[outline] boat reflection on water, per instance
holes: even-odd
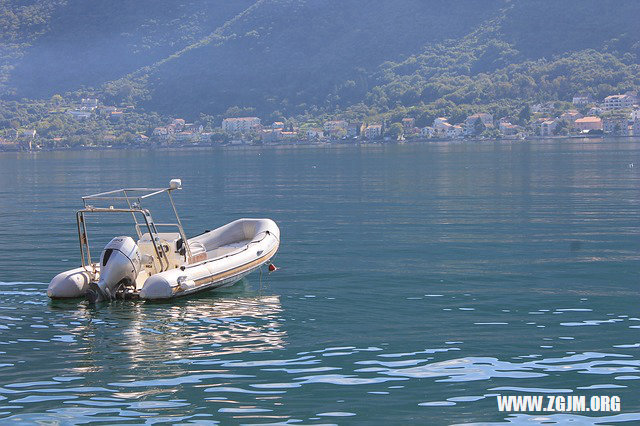
[[[90,308],[75,310],[69,321],[67,330],[77,343],[74,370],[79,373],[87,373],[125,367],[133,370],[137,368],[161,368],[171,375],[169,365],[193,364],[201,360],[212,361],[220,357],[251,352],[260,352],[285,348],[286,342],[286,332],[282,330],[282,309],[279,296],[269,295],[247,295],[244,291],[239,294],[244,286],[241,281],[232,291],[215,294],[211,293],[176,301],[171,304],[123,301],[101,306],[97,309]]]

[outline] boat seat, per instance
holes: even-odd
[[[237,251],[244,249],[251,240],[247,239],[248,240],[243,240],[218,247],[207,252],[208,259],[212,259],[224,256]]]
[[[206,247],[201,242],[193,241],[188,243],[191,254],[191,257],[189,263],[195,263],[200,262],[207,259],[207,254]]]

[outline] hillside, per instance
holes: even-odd
[[[107,81],[116,79],[170,55],[208,35],[212,29],[220,26],[250,5],[253,0],[192,0],[181,2],[169,0],[112,0],[107,2],[91,0],[26,0],[16,1],[0,0],[0,22],[3,57],[2,66],[7,84],[3,88],[5,93],[14,93],[20,97],[48,97],[55,93],[75,90],[83,86],[95,87]]]
[[[356,117],[412,115],[424,122],[439,113],[462,114],[471,109],[510,110],[529,100],[569,99],[578,91],[599,96],[640,86],[640,34],[636,18],[640,15],[640,2],[629,0],[570,0],[559,2],[540,0],[456,0],[404,0],[400,2],[352,0],[198,0],[182,1],[154,0],[101,2],[82,0],[0,1],[1,46],[0,95],[4,99],[47,99],[57,92],[71,97],[94,93],[109,103],[133,103],[147,111],[197,118],[201,113],[222,116],[230,107],[242,107],[263,117],[338,115]]]
[[[554,100],[570,101],[577,93],[590,94],[597,100],[613,93],[620,93],[640,87],[640,34],[637,30],[637,18],[640,14],[640,3],[604,1],[568,1],[560,3],[532,0],[513,3],[500,14],[462,38],[426,47],[424,51],[399,62],[386,61],[375,75],[376,86],[366,94],[365,107],[351,108],[351,115],[369,115],[384,114],[392,116],[409,114],[425,124],[441,114],[463,117],[471,111],[488,110],[501,115],[510,115],[514,108],[526,103]]]

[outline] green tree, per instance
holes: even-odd
[[[559,122],[559,123],[556,127],[553,133],[555,134],[553,135],[567,135],[568,133],[568,126],[566,122],[566,121],[563,120]]]
[[[64,100],[62,96],[59,94],[54,94],[51,98],[51,104],[55,106],[59,106],[63,104]]]
[[[387,135],[396,140],[400,138],[403,134],[403,127],[401,123],[396,122],[392,124],[391,125],[387,131]]]
[[[522,126],[526,125],[531,119],[532,113],[529,104],[525,104],[525,106],[523,107],[518,115],[518,124]]]
[[[474,124],[474,133],[475,135],[479,135],[483,134],[486,129],[486,127],[482,120],[479,118],[477,118]]]

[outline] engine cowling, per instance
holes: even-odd
[[[141,256],[138,246],[132,238],[127,236],[114,237],[105,247],[101,254],[100,263],[100,277],[97,283],[94,282],[90,284],[86,294],[87,300],[92,303],[98,302],[104,300],[110,300],[114,298],[117,291],[122,285],[127,286],[134,285],[137,276],[141,269]]]

